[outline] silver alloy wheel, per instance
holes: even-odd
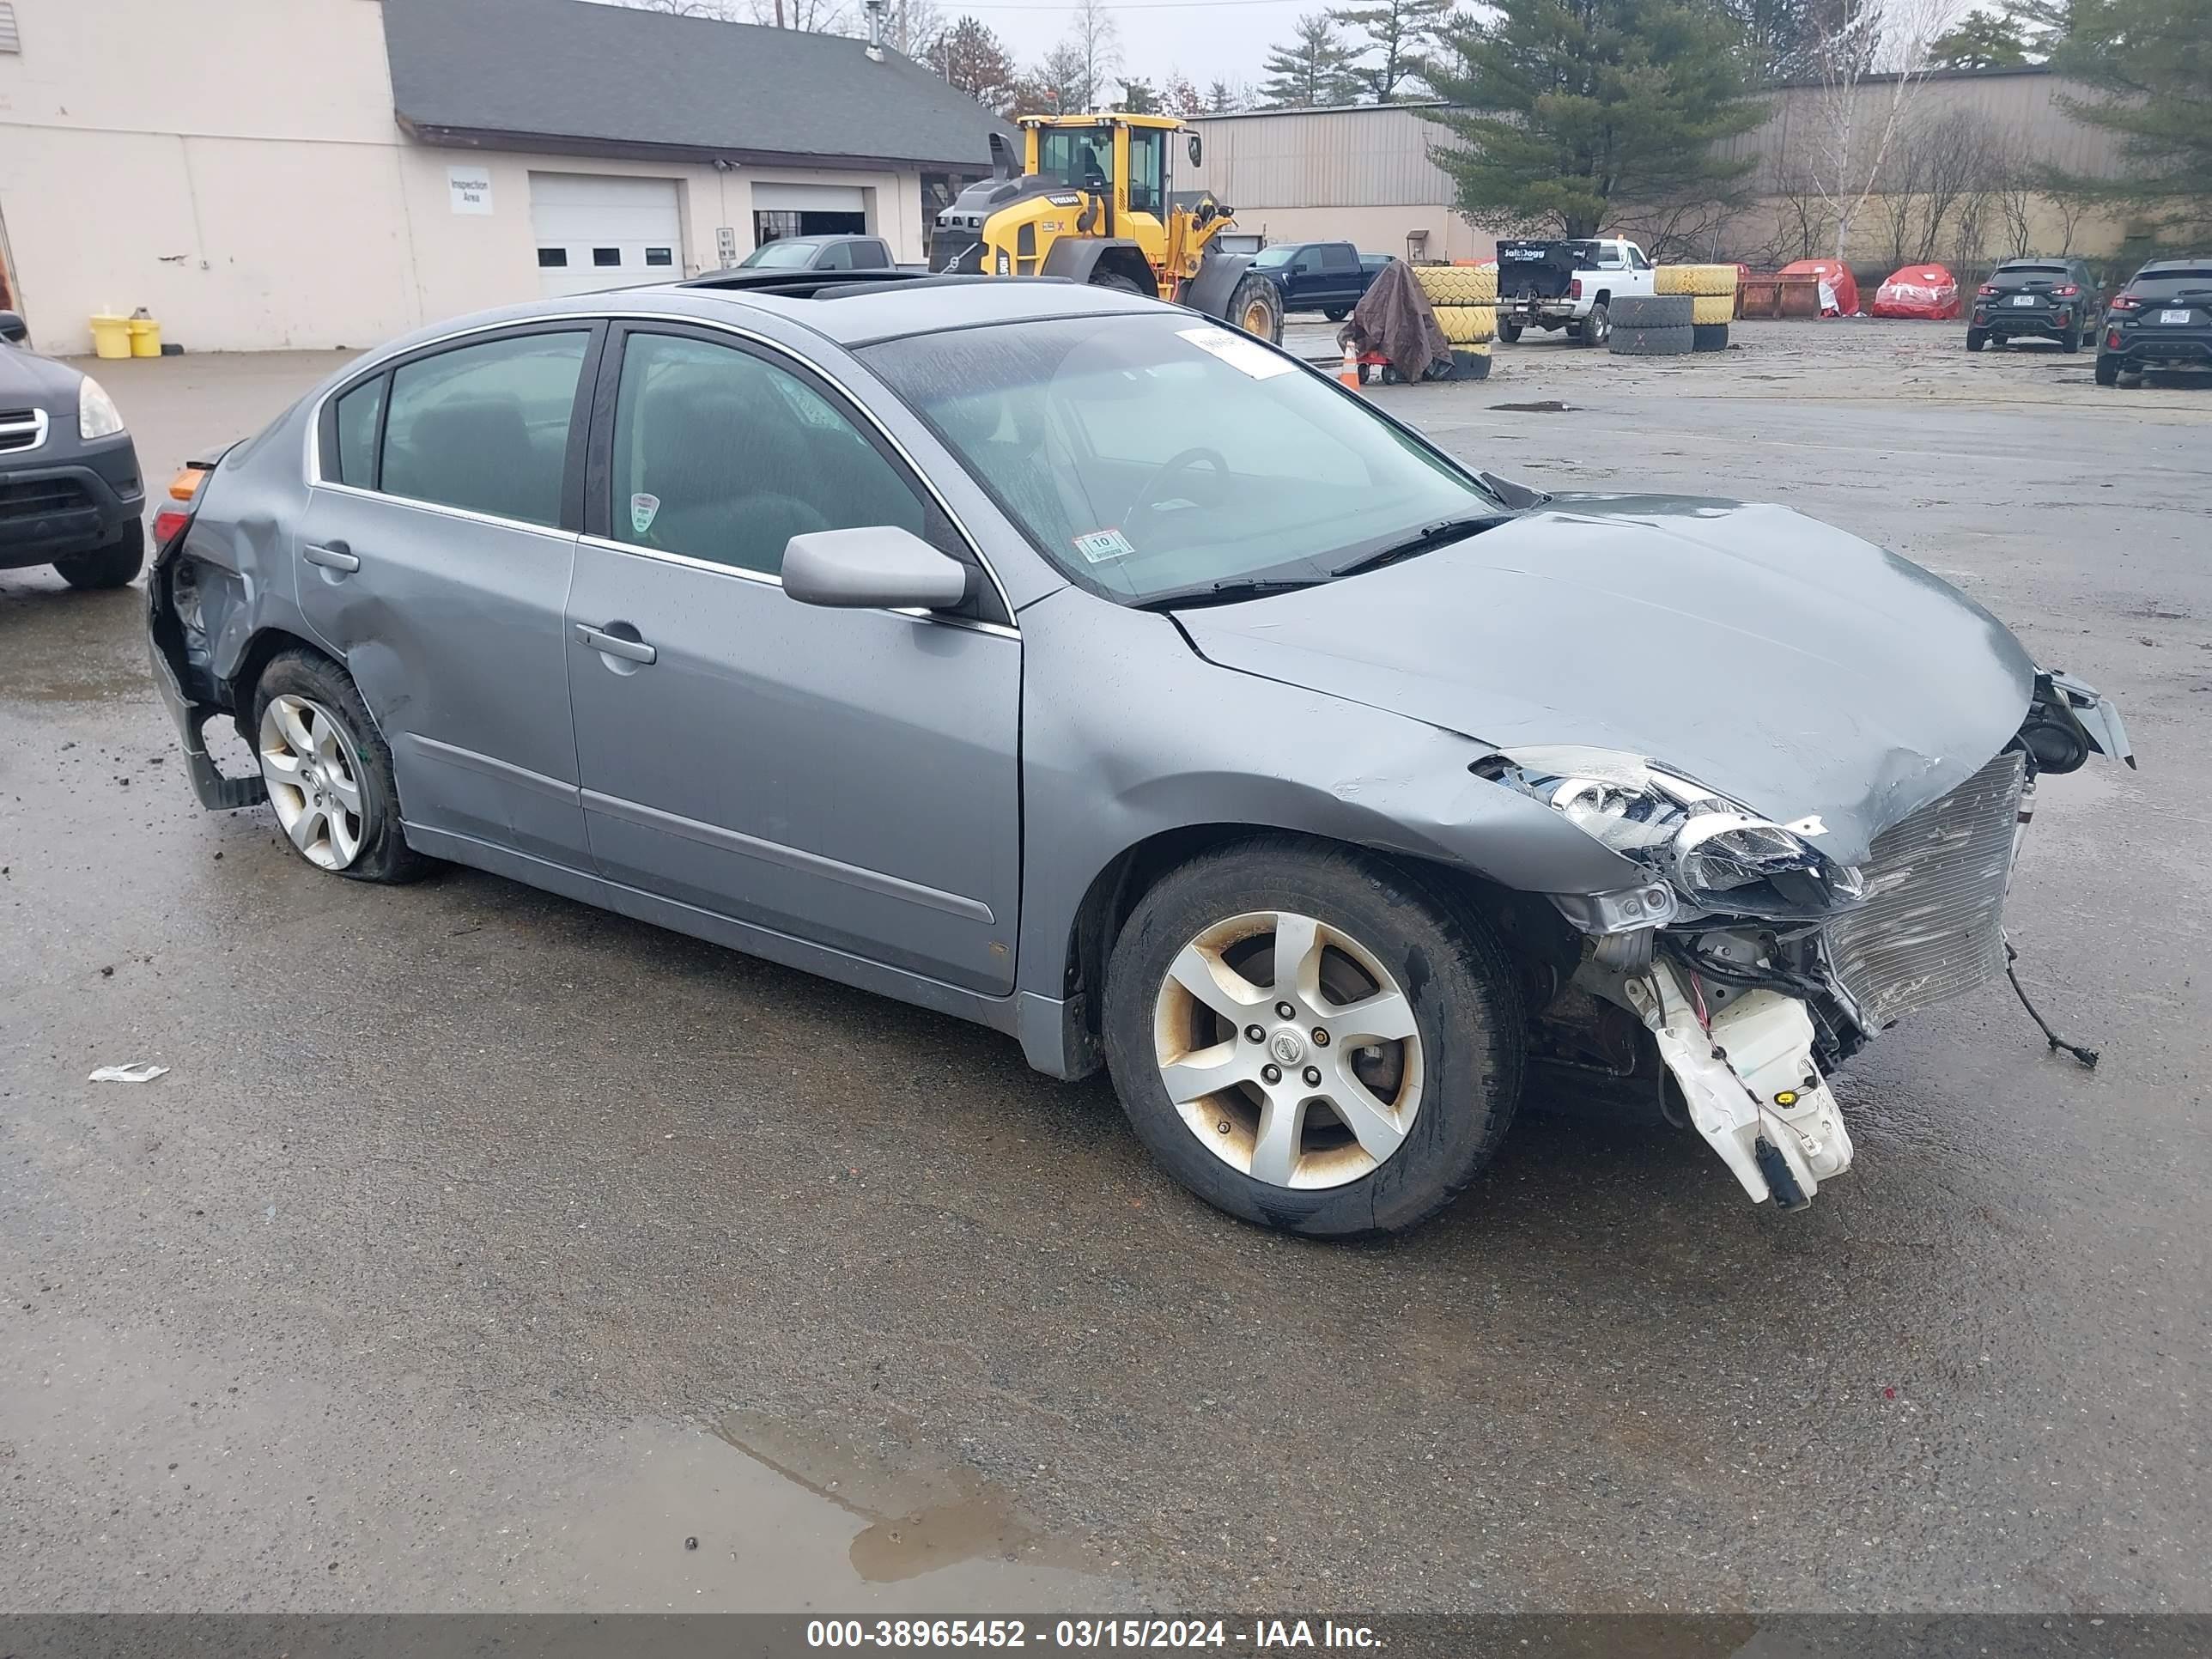
[[[1170,1098],[1194,1135],[1231,1168],[1272,1186],[1309,1189],[1337,1187],[1369,1175],[1399,1149],[1413,1126],[1423,1094],[1422,1045],[1409,1000],[1373,953],[1342,930],[1296,912],[1256,912],[1217,922],[1188,942],[1175,957],[1156,996],[1154,1022],[1155,1055]]]
[[[347,868],[360,853],[365,830],[361,762],[349,738],[337,719],[318,703],[289,693],[270,698],[260,721],[257,751],[270,801],[286,833],[302,854],[322,869],[337,871]]]

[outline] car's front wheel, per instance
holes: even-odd
[[[1312,1237],[1347,1238],[1407,1229],[1441,1210],[1488,1160],[1509,1127],[1518,1097],[1523,1030],[1519,991],[1502,950],[1486,926],[1419,875],[1351,850],[1261,838],[1223,848],[1171,872],[1144,896],[1116,941],[1107,981],[1103,1023],[1109,1070],[1134,1130],[1172,1175],[1208,1202],[1238,1218]]]
[[[320,870],[356,879],[398,884],[426,872],[431,862],[405,844],[390,751],[349,678],[340,666],[313,652],[295,648],[276,655],[260,675],[254,702],[255,750],[271,805],[294,850]]]
[[[1501,319],[1496,325],[1497,339],[1507,344],[1517,343],[1522,333],[1522,324]]]
[[[86,552],[55,562],[54,568],[71,587],[82,590],[112,589],[128,585],[140,572],[144,561],[145,535],[143,522],[134,520],[107,542]]]

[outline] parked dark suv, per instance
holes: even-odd
[[[2072,258],[2027,258],[2005,261],[1980,285],[1973,301],[1966,341],[1968,351],[1979,351],[1986,342],[2002,343],[2013,338],[2056,339],[2065,352],[2076,352],[2084,338],[2094,339],[2100,315],[2098,284],[2084,260]]]
[[[143,491],[133,443],[112,401],[97,381],[73,368],[30,351],[24,320],[15,312],[0,311],[0,569],[52,564],[73,587],[120,587],[133,580],[144,562]]]
[[[2095,380],[2101,386],[2113,386],[2124,374],[2138,379],[2146,368],[2212,368],[2212,256],[2147,263],[2111,304],[2096,361]]]

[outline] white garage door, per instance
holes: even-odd
[[[543,291],[553,296],[681,277],[680,221],[676,180],[617,175],[534,173],[530,174],[532,222]]]
[[[778,211],[865,213],[866,204],[863,188],[852,186],[765,183],[755,183],[750,190],[755,211]]]

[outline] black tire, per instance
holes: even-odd
[[[1262,276],[1248,274],[1239,281],[1231,297],[1224,318],[1231,325],[1275,344],[1280,342],[1283,321],[1282,294],[1272,281]]]
[[[1663,328],[1694,325],[1694,299],[1689,295],[1628,295],[1615,297],[1609,307],[1610,322],[1615,330]]]
[[[2069,354],[2078,353],[2081,342],[2081,331],[2078,325],[2064,330],[2060,338],[2061,351]]]
[[[1619,328],[1612,331],[1607,349],[1614,355],[1658,356],[1690,354],[1694,346],[1695,325],[1686,325],[1674,327],[1640,328]]]
[[[1455,349],[1452,355],[1452,370],[1450,378],[1455,380],[1474,381],[1486,380],[1491,371],[1492,356],[1488,350],[1477,351],[1465,349]]]
[[[54,568],[68,585],[80,591],[121,588],[133,580],[143,568],[145,553],[145,533],[143,523],[134,520],[106,543],[88,551],[54,562]]]
[[[313,650],[299,647],[279,653],[264,668],[254,690],[250,731],[258,732],[267,705],[278,696],[288,694],[307,700],[336,718],[359,762],[359,781],[362,800],[361,846],[357,855],[344,868],[324,872],[363,881],[398,884],[416,880],[434,867],[434,861],[405,844],[391,753],[349,677],[340,665]]]
[[[1978,353],[1983,349],[1987,337],[1984,330],[1970,327],[1966,331],[1966,348],[1968,352]]]
[[[1109,270],[1103,270],[1095,272],[1087,284],[1106,289],[1142,295],[1147,291],[1141,284],[1126,276]]]
[[[1525,1022],[1514,972],[1489,927],[1423,875],[1348,848],[1263,836],[1220,848],[1171,872],[1142,897],[1115,943],[1104,993],[1103,1031],[1109,1067],[1136,1134],[1173,1176],[1209,1203],[1238,1218],[1314,1238],[1348,1239],[1407,1230],[1441,1211],[1490,1159],[1510,1124],[1519,1094]],[[1155,1010],[1171,964],[1188,943],[1226,920],[1260,911],[1296,911],[1356,939],[1405,989],[1419,1043],[1421,1095],[1401,1145],[1364,1173],[1334,1186],[1294,1188],[1255,1179],[1208,1148],[1170,1098],[1155,1047]]]
[[[1324,307],[1323,313],[1327,320],[1332,323],[1340,323],[1349,315],[1351,307],[1341,306]]]
[[[1510,322],[1501,319],[1496,325],[1496,337],[1498,340],[1508,344],[1517,343],[1522,333],[1522,325],[1517,322]]]
[[[1584,346],[1608,344],[1613,330],[1607,302],[1597,301],[1580,322],[1568,325],[1567,329],[1570,337]]]
[[[2117,383],[2119,371],[2117,361],[2100,355],[2094,362],[2094,375],[2095,384],[2100,386],[2114,386]]]
[[[1724,351],[1728,349],[1729,324],[1692,325],[1692,351],[1696,353],[1711,353]]]

